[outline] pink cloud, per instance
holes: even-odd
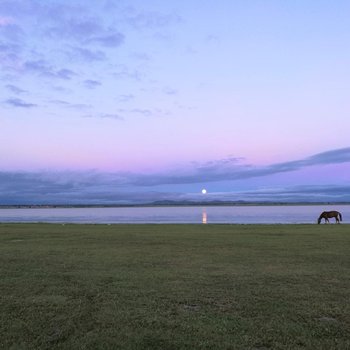
[[[12,18],[8,17],[1,17],[0,15],[0,27],[3,26],[5,26],[10,25],[14,23],[14,20]]]

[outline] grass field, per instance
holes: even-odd
[[[350,225],[324,225],[67,225],[45,224],[0,224],[0,343],[1,349],[257,349],[350,349]]]

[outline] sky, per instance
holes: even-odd
[[[285,201],[350,201],[350,101],[350,2],[338,0],[292,0],[218,0],[214,1],[184,0],[169,1],[159,0],[0,0],[0,204],[135,204],[166,200]]]

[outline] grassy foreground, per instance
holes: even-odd
[[[260,349],[350,349],[350,225],[324,225],[73,225],[39,224],[0,224],[0,349]]]

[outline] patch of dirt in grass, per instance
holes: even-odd
[[[199,311],[200,310],[200,306],[196,304],[186,304],[182,306],[184,307],[183,308],[188,311],[193,312]]]

